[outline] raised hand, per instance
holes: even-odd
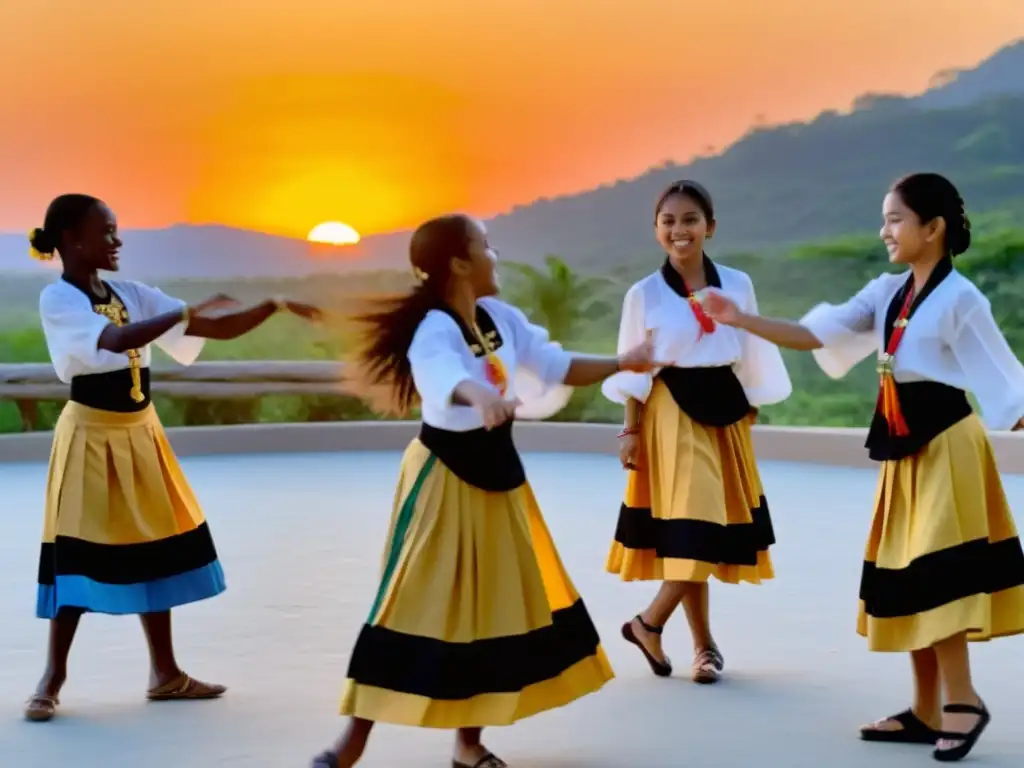
[[[284,304],[288,311],[307,320],[318,322],[323,320],[324,314],[323,310],[316,306],[290,300],[286,300]]]
[[[653,331],[647,330],[645,341],[618,356],[619,370],[638,372],[648,372],[655,368],[667,367],[666,363],[655,361],[654,353]]]
[[[705,313],[715,321],[724,325],[735,325],[740,317],[740,311],[734,301],[723,293],[715,290],[707,290],[701,293],[699,300]]]
[[[222,293],[218,293],[194,305],[190,306],[190,314],[197,315],[205,315],[231,309],[236,309],[240,306],[239,302],[232,297]]]

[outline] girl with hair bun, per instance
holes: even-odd
[[[629,476],[605,569],[625,580],[657,580],[663,583],[649,606],[621,628],[625,639],[639,648],[656,676],[669,676],[673,669],[661,646],[662,629],[681,602],[690,626],[694,650],[691,678],[702,685],[718,682],[725,661],[713,637],[709,617],[709,579],[713,577],[724,583],[758,583],[774,577],[769,548],[776,540],[753,451],[751,432],[758,406],[780,402],[790,395],[791,383],[778,349],[754,336],[716,325],[700,309],[697,296],[710,287],[721,289],[752,313],[758,311],[754,288],[748,274],[714,262],[705,254],[704,243],[713,236],[717,224],[710,193],[696,181],[680,181],[668,187],[656,202],[654,216],[655,236],[667,255],[660,269],[631,287],[624,298],[618,347],[627,347],[646,334],[653,334],[658,356],[671,362],[653,373],[622,373],[604,382],[603,392],[611,401],[625,405],[625,425],[620,437],[620,459]]]
[[[909,267],[904,273],[879,275],[842,305],[818,304],[797,323],[753,316],[719,293],[706,296],[702,305],[713,318],[791,349],[811,350],[824,373],[837,379],[874,351],[878,355],[879,393],[866,444],[871,458],[882,463],[861,582],[857,628],[873,651],[910,652],[916,692],[911,708],[862,728],[864,740],[935,744],[933,756],[941,762],[966,757],[991,719],[971,680],[967,642],[1024,633],[1024,556],[985,427],[968,402],[967,391],[973,391],[989,429],[1024,429],[1024,370],[995,323],[987,297],[954,267],[953,259],[970,247],[970,225],[961,195],[950,181],[935,173],[917,173],[898,180],[883,199],[881,235],[892,263]]]
[[[354,390],[380,410],[402,415],[419,404],[422,427],[402,458],[379,587],[352,653],[340,711],[352,719],[334,747],[313,759],[313,768],[349,768],[360,759],[375,722],[456,730],[453,768],[503,768],[507,764],[482,746],[481,728],[505,725],[566,704],[600,689],[613,675],[588,611],[564,568],[525,475],[511,432],[516,415],[549,416],[565,404],[570,387],[589,386],[621,370],[646,371],[654,365],[651,344],[644,340],[616,357],[585,356],[565,351],[516,308],[497,299],[496,256],[480,223],[459,214],[426,221],[411,236],[410,259],[419,284],[408,293],[375,301],[356,319],[365,332],[350,367]]]
[[[71,386],[69,400],[55,425],[46,494],[43,539],[38,570],[37,617],[51,620],[46,671],[24,709],[28,720],[45,721],[55,716],[67,671],[67,658],[83,612],[139,616],[150,647],[149,700],[204,699],[219,697],[227,688],[193,679],[179,667],[173,648],[170,609],[214,596],[225,590],[224,576],[207,523],[172,451],[150,397],[150,344],[155,343],[182,365],[196,361],[206,339],[233,339],[255,328],[281,308],[314,319],[319,310],[292,301],[267,301],[241,311],[231,298],[220,294],[193,306],[137,281],[100,279],[100,271],[118,271],[120,242],[113,212],[96,197],[67,193],[50,202],[43,226],[30,232],[31,256],[47,261],[59,254],[64,268],[60,279],[42,289],[39,312],[50,356],[59,379]]]

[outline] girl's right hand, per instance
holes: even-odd
[[[620,438],[619,458],[623,468],[627,470],[638,470],[638,465],[640,442],[640,437],[639,433],[631,433]]]
[[[716,322],[729,326],[736,325],[742,315],[737,305],[732,299],[721,292],[713,289],[703,291],[699,301],[705,313]]]
[[[475,406],[480,411],[485,429],[490,430],[499,426],[514,418],[516,408],[521,403],[517,400],[507,400],[496,392],[480,392],[476,400]]]

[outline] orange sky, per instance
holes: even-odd
[[[0,230],[17,232],[39,224],[48,199],[62,191],[87,191],[109,200],[125,227],[156,227],[179,221],[212,222],[301,236],[320,220],[343,219],[364,233],[405,227],[442,210],[463,209],[487,215],[539,196],[575,191],[638,172],[667,158],[685,159],[708,145],[721,146],[738,137],[759,113],[774,121],[811,117],[825,107],[847,107],[854,96],[865,91],[920,91],[939,68],[972,65],[1024,32],[1024,0],[387,0],[101,0],[17,0],[0,5]]]

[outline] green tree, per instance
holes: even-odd
[[[577,273],[558,256],[549,255],[545,257],[546,271],[531,265],[513,262],[503,264],[512,279],[508,292],[511,301],[522,309],[532,321],[548,329],[552,339],[565,343],[579,338],[584,327],[589,323],[607,317],[614,309],[606,297],[611,281],[604,277],[586,276]]]

